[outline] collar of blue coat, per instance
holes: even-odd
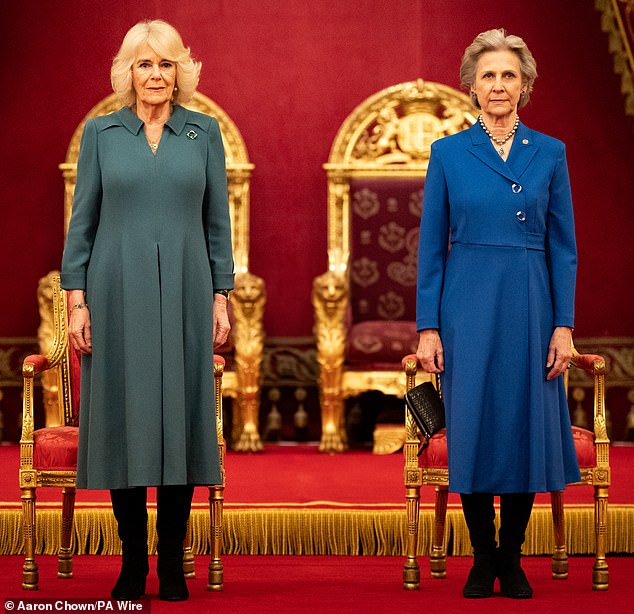
[[[535,133],[530,129],[520,122],[517,129],[508,158],[506,162],[501,158],[493,146],[488,135],[477,121],[469,130],[471,137],[471,143],[468,150],[488,166],[512,181],[517,182],[526,169],[537,152],[540,148],[535,141]]]
[[[116,113],[122,125],[132,133],[138,135],[143,125],[143,121],[127,106],[122,108]],[[174,108],[171,116],[165,125],[171,129],[178,136],[183,130],[188,120],[188,111],[181,106],[177,105]]]

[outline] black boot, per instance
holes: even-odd
[[[532,598],[533,591],[520,564],[522,543],[524,543],[526,530],[530,517],[534,500],[534,493],[522,493],[501,495],[500,502],[501,523],[499,536],[500,546],[496,556],[497,575],[500,581],[500,593],[507,597],[517,599],[527,599]]]
[[[157,490],[157,512],[158,556],[157,571],[159,579],[159,596],[161,600],[172,601],[182,601],[188,599],[189,594],[184,575],[183,566],[183,544],[187,530],[187,522],[189,517],[193,492],[193,486],[159,486]]]
[[[111,592],[111,597],[115,599],[128,600],[136,600],[145,594],[146,578],[149,572],[147,542],[147,527],[146,488],[131,488],[110,490],[113,511],[117,521],[118,533],[122,543],[122,563],[119,577]]]
[[[474,562],[463,590],[463,597],[468,598],[484,598],[492,595],[496,576],[494,558],[496,544],[495,539],[495,511],[493,503],[493,495],[486,493],[475,493],[471,494],[460,494],[463,510],[474,552]]]

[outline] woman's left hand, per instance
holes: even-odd
[[[552,380],[564,373],[568,369],[572,355],[572,330],[568,327],[556,327],[552,335],[550,343],[546,366],[549,370],[547,376],[547,380]]]
[[[214,320],[213,327],[214,333],[213,346],[215,350],[224,344],[227,340],[231,327],[228,314],[228,299],[224,296],[220,294],[216,294],[214,298],[214,303],[213,314]]]

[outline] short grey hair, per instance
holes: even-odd
[[[477,35],[473,42],[465,50],[460,67],[460,79],[462,87],[470,91],[476,79],[476,69],[479,59],[485,52],[505,50],[512,51],[519,59],[522,82],[526,85],[526,93],[521,96],[517,108],[523,108],[529,101],[534,82],[537,77],[536,61],[523,39],[514,35],[507,35],[505,29],[491,29]],[[472,95],[472,101],[476,107],[481,108],[476,97]]]
[[[114,92],[118,95],[124,105],[129,106],[136,101],[136,93],[133,87],[131,70],[139,47],[146,43],[160,56],[175,63],[176,67],[176,78],[173,99],[174,104],[187,103],[193,96],[197,87],[202,66],[201,62],[193,60],[189,48],[185,47],[178,31],[171,25],[161,20],[141,21],[135,25],[126,33],[121,46],[113,61],[111,69],[111,81]]]

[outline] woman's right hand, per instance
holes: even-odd
[[[437,329],[425,329],[419,332],[419,342],[416,355],[424,371],[428,373],[441,373],[444,369],[444,356],[442,343]]]
[[[89,309],[86,304],[83,291],[70,291],[69,301],[71,305],[71,309],[69,319],[69,340],[74,349],[83,354],[92,354],[91,322]],[[78,304],[85,305],[81,308],[73,308],[73,306]]]

